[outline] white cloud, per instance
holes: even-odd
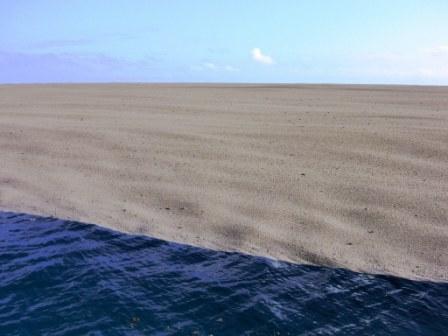
[[[440,45],[429,48],[417,49],[413,51],[391,52],[360,54],[340,60],[336,66],[339,75],[343,75],[358,79],[368,78],[377,82],[383,82],[431,84],[444,84],[448,83],[448,45]]]
[[[226,65],[225,67],[224,65],[224,70],[231,72],[235,72],[240,70],[239,69],[230,65]]]
[[[429,49],[425,50],[435,56],[447,56],[448,54],[448,45],[442,45]]]
[[[258,48],[253,48],[251,54],[252,52],[252,57],[254,61],[264,64],[270,65],[275,63],[272,57],[267,55],[264,55],[260,49]]]
[[[192,66],[191,69],[196,70],[203,71],[205,70],[217,72],[223,71],[228,72],[235,72],[239,71],[239,69],[231,65],[221,65],[210,62],[206,62],[201,65],[197,66]]]
[[[217,68],[217,67],[214,63],[206,62],[208,63],[204,63],[204,67],[211,70],[216,70]]]

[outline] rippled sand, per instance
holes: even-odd
[[[125,231],[147,234],[158,238],[225,250],[236,250],[293,261],[344,267],[354,270],[437,280],[448,280],[448,102],[448,87],[369,86],[185,85],[118,85],[56,85],[0,86],[0,209],[42,214],[96,223]]]

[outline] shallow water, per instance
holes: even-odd
[[[140,335],[144,334],[171,335],[388,335],[446,335],[448,331],[448,284],[411,281],[393,277],[365,275],[345,270],[291,264],[235,253],[224,253],[116,232],[93,225],[20,214],[0,212],[0,335]]]

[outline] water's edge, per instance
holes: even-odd
[[[293,265],[304,266],[311,266],[322,267],[337,270],[346,270],[355,273],[376,276],[394,277],[406,280],[421,282],[428,282],[444,284],[448,282],[442,279],[436,278],[429,278],[416,276],[410,277],[401,276],[396,274],[384,272],[361,271],[348,268],[341,266],[326,265],[311,263],[306,261],[298,262],[292,260],[280,259],[267,255],[261,255],[239,250],[230,250],[213,246],[213,247],[196,246],[180,241],[173,241],[151,236],[150,235],[137,233],[133,231],[120,230],[109,226],[98,223],[94,223],[86,222],[81,219],[61,216],[56,216],[49,214],[33,211],[21,211],[19,210],[0,207],[0,214],[8,213],[25,215],[40,218],[51,218],[56,220],[81,223],[87,225],[92,225],[105,230],[118,234],[124,234],[130,236],[146,238],[158,240],[185,247],[195,248],[207,251],[227,253],[235,253],[249,257],[265,259],[274,263],[279,262]]]
[[[441,335],[448,329],[448,283],[410,280],[391,276],[363,274],[347,270],[307,265],[300,265],[232,252],[214,251],[142,236],[126,234],[90,224],[11,212],[0,212],[0,330],[3,335],[49,334],[53,335],[106,334],[142,334],[140,333],[203,335],[265,334],[308,335],[352,334]]]

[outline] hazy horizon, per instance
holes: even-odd
[[[36,2],[17,1],[12,3],[0,0],[0,83],[234,83],[373,84],[448,85],[448,24],[446,18],[448,3],[443,1],[379,1],[372,3],[349,0],[329,3],[325,1],[306,2],[288,1],[249,2],[185,1],[162,2],[137,0],[132,2],[95,0],[88,3],[81,1],[60,2],[47,0]]]

